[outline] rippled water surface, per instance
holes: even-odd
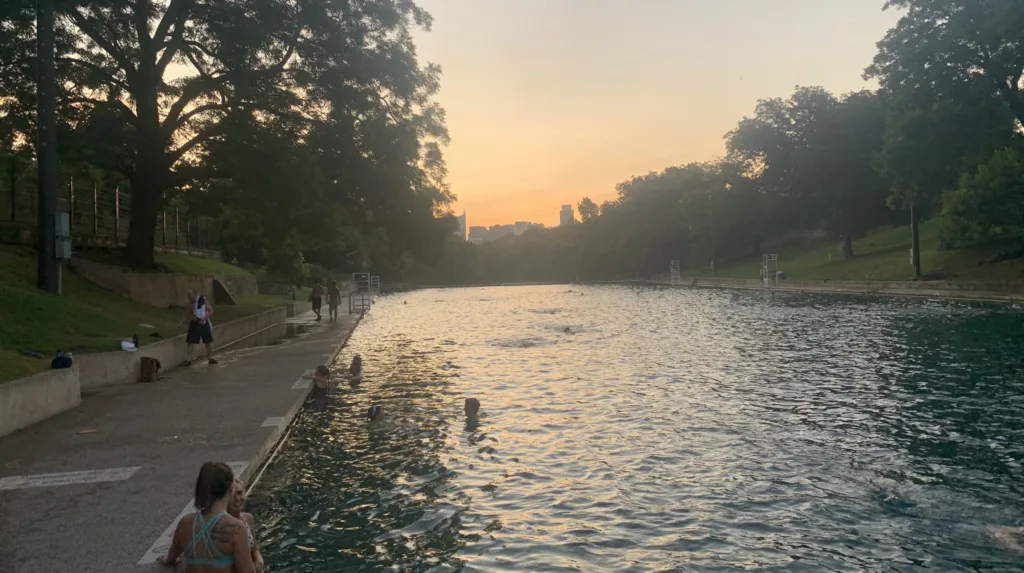
[[[690,290],[631,290],[625,287],[546,286],[422,291],[382,299],[357,329],[338,363],[362,353],[367,380],[353,392],[345,384],[324,402],[311,401],[251,498],[268,563],[278,572],[395,571],[698,571],[754,569],[806,571],[1020,571],[1024,557],[991,533],[994,526],[1024,525],[1024,317],[1019,312],[936,302]],[[478,424],[467,423],[461,409],[465,396],[476,396],[484,405]],[[390,420],[371,428],[362,417],[374,402],[383,406]]]

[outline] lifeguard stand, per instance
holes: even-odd
[[[763,286],[767,288],[773,286],[777,285],[778,275],[778,259],[777,254],[764,254],[762,258],[762,264],[761,273]]]
[[[677,285],[681,282],[680,263],[678,260],[671,260],[670,263],[670,281],[672,285]]]

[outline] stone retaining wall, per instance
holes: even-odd
[[[796,291],[828,293],[927,297],[968,300],[1010,302],[1024,299],[1024,281],[976,281],[966,282],[944,281],[887,281],[781,280],[775,285],[766,288],[759,279],[713,278],[688,278],[680,281],[677,286],[704,288],[720,288],[754,290]],[[657,284],[670,284],[665,281],[653,281]]]
[[[178,366],[187,358],[188,347],[183,334],[174,338],[143,346],[136,352],[131,353],[122,351],[76,355],[75,363],[79,371],[81,388],[85,389],[136,382],[138,378],[140,358],[145,356],[156,358],[164,371]],[[270,343],[284,336],[286,332],[287,307],[280,307],[269,311],[221,324],[214,322],[215,352],[241,345],[252,346]],[[196,348],[196,356],[203,356],[203,350],[201,346]]]
[[[136,301],[153,306],[162,308],[186,306],[188,291],[193,289],[200,293],[213,297],[213,281],[218,280],[232,296],[258,294],[259,290],[255,276],[247,274],[192,274],[178,273],[136,272],[126,268],[100,263],[79,258],[73,258],[69,264],[72,270],[91,282]],[[213,299],[213,303],[225,302]]]
[[[33,376],[0,384],[0,436],[4,436],[18,430],[78,406],[81,402],[81,392],[78,365],[71,368],[47,371]]]

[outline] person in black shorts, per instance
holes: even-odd
[[[325,289],[318,279],[312,288],[310,299],[312,305],[312,309],[315,313],[317,317],[316,320],[319,321],[322,319],[321,312],[322,300]]]
[[[341,296],[341,292],[337,281],[332,281],[330,286],[327,291],[328,295],[329,315],[330,322],[336,322],[338,317],[338,308],[340,304]]]
[[[211,318],[215,311],[205,296],[199,295],[194,291],[190,291],[189,295],[190,303],[189,320],[186,341],[188,346],[187,355],[184,365],[190,365],[194,354],[194,347],[201,342],[205,345],[207,359],[209,364],[218,364],[212,355],[213,332]]]

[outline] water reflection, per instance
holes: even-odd
[[[809,570],[1020,569],[1022,557],[994,538],[989,526],[1021,523],[1022,447],[1024,319],[1011,312],[956,304],[842,297],[664,289],[635,293],[628,289],[579,287],[586,295],[566,294],[563,286],[417,292],[375,305],[338,361],[340,370],[355,352],[364,357],[364,382],[354,389],[343,386],[306,412],[252,498],[269,562],[276,571],[651,571],[797,568]],[[479,419],[469,423],[462,412],[464,396],[478,396],[484,404]],[[364,414],[372,403],[388,411],[387,423],[367,425]]]

